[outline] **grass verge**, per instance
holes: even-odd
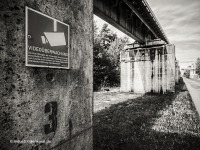
[[[190,96],[182,80],[181,83],[176,86],[176,93],[172,93],[164,95],[147,95],[133,99],[117,104],[113,105],[109,108],[94,114],[94,133],[93,137],[94,141],[94,150],[200,150],[200,120]]]

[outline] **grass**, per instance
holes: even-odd
[[[108,108],[94,114],[94,150],[200,150],[200,120],[190,96],[184,85],[183,80],[176,88],[176,93],[172,93],[164,95],[147,95],[133,99],[128,100],[119,104],[115,104]]]

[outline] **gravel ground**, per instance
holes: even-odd
[[[101,110],[94,114],[94,150],[200,150],[200,120],[190,96],[187,90],[185,90],[184,82],[180,82],[182,83],[176,87],[176,93],[174,93],[163,95],[149,95],[137,96],[124,101],[117,104],[113,104],[106,108]],[[104,99],[104,97],[102,94],[101,98]],[[108,97],[108,92],[106,96]]]
[[[94,111],[95,113],[103,109],[108,108],[114,104],[120,103],[121,102],[126,101],[130,99],[134,99],[142,95],[137,95],[133,93],[121,93],[118,91],[111,91],[107,92],[103,91],[101,92],[94,92]]]

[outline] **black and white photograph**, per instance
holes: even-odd
[[[0,0],[0,137],[0,150],[200,150],[200,0]]]

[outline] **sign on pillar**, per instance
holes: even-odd
[[[26,66],[36,67],[40,67],[57,68],[69,69],[69,25],[66,24],[62,22],[35,10],[28,7],[26,7]]]

